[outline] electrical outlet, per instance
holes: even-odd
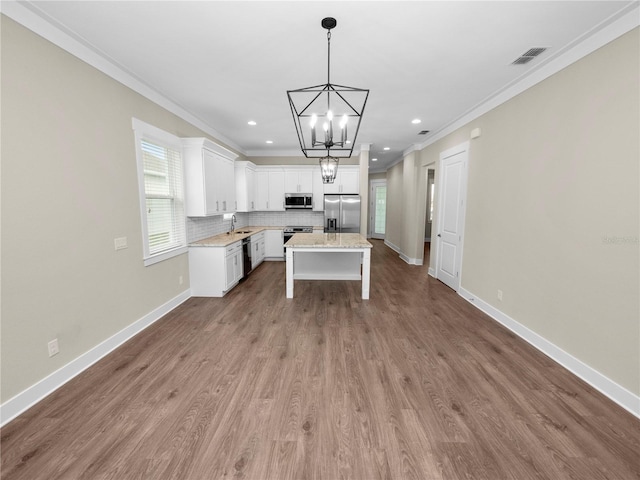
[[[181,276],[183,275],[179,276],[179,285],[182,285],[183,283],[183,276]]]
[[[48,343],[48,349],[49,357],[51,357],[59,353],[59,349],[58,340],[57,338],[49,342]]]
[[[497,297],[499,301],[502,301],[503,299],[503,294],[502,290],[498,290],[497,293]]]

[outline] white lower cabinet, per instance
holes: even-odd
[[[257,234],[251,236],[251,240],[252,256],[251,255],[252,270],[256,268],[259,264],[263,262],[265,257],[265,233],[264,231]]]
[[[226,291],[233,287],[243,276],[243,254],[241,242],[240,245],[231,247],[226,247],[227,250],[225,260],[225,271],[226,275],[225,290]]]
[[[221,297],[229,290],[236,285],[243,275],[243,259],[242,242],[240,241],[224,247],[203,246],[201,247],[189,247],[189,264],[191,292],[192,296]]]
[[[283,230],[265,230],[265,259],[274,260],[284,260],[284,241]]]

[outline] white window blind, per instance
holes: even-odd
[[[138,166],[140,185],[140,193],[144,256],[145,266],[186,251],[186,243],[184,201],[183,168],[180,142],[178,138],[134,119],[134,128],[136,135]]]

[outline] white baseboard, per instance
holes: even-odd
[[[393,250],[398,253],[400,253],[400,248],[387,240],[386,238],[384,241],[384,243],[385,245]]]
[[[594,369],[526,327],[463,288],[459,289],[458,294],[482,311],[555,361],[562,366],[622,407],[640,419],[640,397],[629,391]]]
[[[429,266],[428,273],[429,275],[435,278],[436,278],[436,272],[434,268],[430,267]]]
[[[403,253],[400,253],[400,258],[410,265],[423,265],[423,259],[413,258],[409,257]]]
[[[399,254],[400,258],[407,263],[413,265],[423,265],[423,260],[421,259],[413,258],[409,257],[403,253],[399,247],[390,242],[385,239],[384,244]]]
[[[191,290],[187,290],[167,302],[104,341],[22,392],[0,405],[0,426],[3,426],[59,388],[63,385],[149,326],[191,297]]]

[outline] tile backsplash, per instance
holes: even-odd
[[[236,213],[236,228],[247,226],[307,226],[322,227],[324,222],[324,216],[323,212],[289,210],[282,212],[264,212]],[[230,231],[231,220],[224,220],[223,215],[208,217],[187,217],[187,241],[189,243]]]

